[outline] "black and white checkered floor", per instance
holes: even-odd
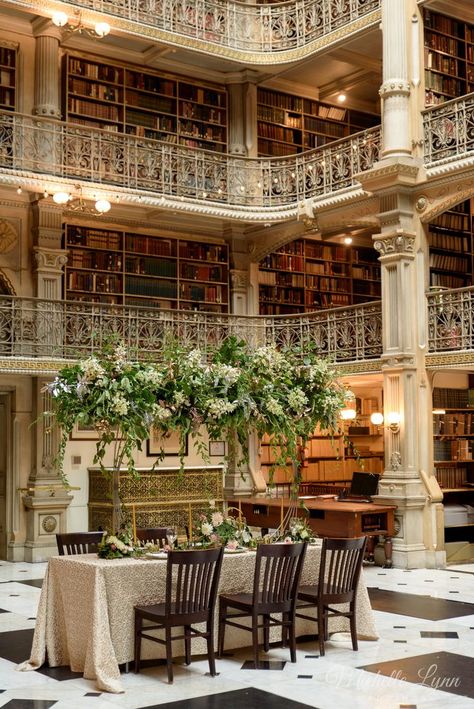
[[[42,578],[46,564],[0,563],[0,707],[11,709],[97,709],[153,707],[180,709],[296,709],[309,706],[324,709],[346,706],[356,709],[450,709],[474,709],[474,565],[464,565],[441,570],[387,570],[369,566],[364,571],[375,614],[380,640],[376,642],[360,641],[358,652],[353,652],[345,634],[335,635],[327,644],[326,657],[319,658],[315,641],[299,643],[297,664],[290,664],[287,649],[273,648],[268,655],[270,669],[248,669],[244,662],[251,657],[251,651],[245,649],[218,661],[219,677],[213,678],[206,675],[208,667],[206,658],[196,658],[190,666],[176,665],[174,686],[166,684],[164,667],[145,668],[139,675],[125,674],[123,678],[126,692],[120,696],[98,692],[94,684],[65,668],[44,668],[36,672],[20,673],[15,670],[16,664],[29,656]]]

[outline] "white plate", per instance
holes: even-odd
[[[146,558],[151,559],[167,559],[168,557],[167,553],[162,551],[163,552],[147,552],[145,555]]]
[[[244,548],[238,548],[234,549],[228,548],[224,548],[224,554],[232,554],[245,553],[247,550]]]

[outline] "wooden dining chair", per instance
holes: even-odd
[[[137,540],[143,543],[149,542],[157,546],[162,547],[167,544],[167,527],[159,527],[155,528],[136,528],[136,534]]]
[[[59,555],[76,555],[97,552],[98,545],[103,538],[104,532],[100,531],[93,531],[91,532],[81,532],[56,534],[56,538]]]
[[[310,620],[317,620],[320,656],[324,656],[325,652],[324,642],[328,639],[328,618],[334,616],[345,617],[349,619],[353,650],[358,650],[356,622],[356,593],[363,561],[367,537],[349,539],[337,538],[323,538],[318,584],[309,586],[300,586],[298,593],[298,603],[296,616]],[[317,618],[303,614],[299,611],[306,608],[317,608]],[[348,609],[331,607],[340,604],[350,604]]]
[[[255,664],[256,669],[259,663],[259,629],[263,628],[264,651],[269,651],[269,636],[271,627],[278,626],[282,627],[282,642],[289,633],[291,662],[296,662],[295,615],[297,590],[301,575],[306,549],[306,543],[294,544],[262,544],[257,548],[255,569],[252,593],[223,594],[219,595],[219,613],[218,656],[222,656],[224,649],[225,629],[227,625],[251,632]],[[235,622],[235,618],[251,617],[251,627]],[[281,619],[274,616],[281,615]],[[261,616],[262,622],[258,624]],[[230,608],[233,613],[228,613]]]
[[[191,639],[198,637],[207,639],[207,647],[210,675],[214,677],[216,673],[214,645],[214,614],[223,555],[223,547],[207,549],[186,551],[172,551],[168,552],[165,601],[157,604],[142,606],[135,606],[135,649],[134,660],[136,673],[140,671],[141,641],[143,637],[166,646],[166,659],[169,684],[173,682],[172,655],[172,640],[184,639],[185,649],[185,664],[191,664]],[[150,635],[149,631],[158,629],[165,631],[165,639]],[[185,633],[172,636],[171,632],[174,627],[183,627]],[[191,626],[197,623],[206,623],[206,630],[197,630]],[[143,626],[143,620],[151,621],[152,625]]]

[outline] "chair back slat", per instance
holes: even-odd
[[[296,599],[297,588],[301,574],[303,562],[306,550],[306,544],[302,543],[295,544],[262,544],[257,548],[253,595],[253,603],[256,613],[261,606],[287,605],[294,603]]]
[[[158,527],[156,528],[136,528],[136,534],[137,540],[143,543],[151,543],[157,546],[162,547],[167,543],[167,527]]]
[[[367,537],[353,539],[333,539],[325,538],[323,542],[319,575],[319,587],[324,590],[324,595],[349,595],[355,593],[360,575]]]
[[[56,534],[56,538],[59,555],[76,555],[97,552],[98,546],[102,539],[105,532],[97,531],[91,532],[83,532]]]
[[[200,614],[208,611],[214,606],[217,594],[217,588],[223,556],[223,547],[213,549],[185,551],[169,551],[168,558],[166,592],[166,613],[171,614]]]

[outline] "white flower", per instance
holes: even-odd
[[[242,532],[242,541],[246,544],[250,542],[252,538],[252,536],[250,532],[245,529]]]
[[[208,522],[204,522],[201,526],[201,531],[203,535],[208,536],[213,532],[213,525]]]
[[[128,412],[128,404],[124,397],[118,392],[113,398],[111,402],[111,407],[114,412],[120,415],[126,415]]]
[[[301,529],[303,530],[300,530],[299,534],[301,538],[301,539],[305,539],[309,537],[309,534],[307,530],[305,529]]]
[[[207,401],[208,413],[211,418],[218,419],[228,413],[232,413],[237,407],[238,403],[237,401],[232,402],[225,400],[216,398],[214,399],[210,399]]]
[[[171,410],[162,405],[153,405],[153,418],[159,422],[167,421],[165,420],[169,419],[173,415]]]
[[[99,362],[96,357],[90,357],[79,364],[82,370],[86,381],[93,381],[99,377],[103,376],[105,374],[105,370]]]
[[[212,524],[214,527],[218,527],[219,525],[223,523],[224,519],[222,513],[218,511],[212,514],[211,518]]]
[[[277,416],[282,416],[284,412],[283,408],[279,402],[275,399],[272,397],[268,397],[267,402],[266,400],[266,405],[269,412]]]
[[[307,405],[308,401],[306,394],[298,387],[297,387],[288,393],[288,403],[292,409],[299,412],[303,410],[306,405]]]

